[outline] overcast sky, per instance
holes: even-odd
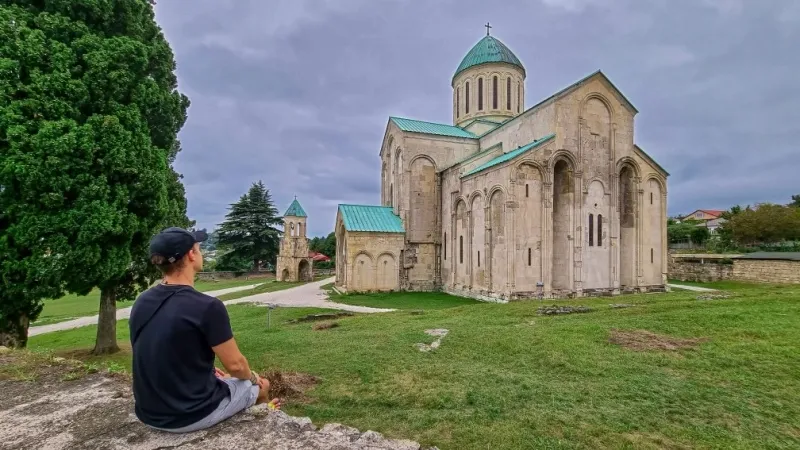
[[[282,214],[296,194],[309,216],[309,235],[324,235],[333,230],[337,203],[379,204],[380,163],[378,154],[389,115],[446,123],[451,121],[451,76],[465,54],[485,34],[484,23],[491,21],[493,34],[511,48],[527,68],[526,105],[530,106],[594,71],[601,68],[640,111],[636,119],[635,141],[671,173],[668,183],[670,215],[701,209],[725,209],[736,203],[789,202],[791,194],[799,194],[800,91],[797,81],[800,70],[800,0],[505,0],[498,2],[463,0],[194,0],[189,2],[159,0],[156,15],[176,55],[180,90],[192,99],[188,122],[180,134],[183,150],[176,161],[187,190],[190,216],[202,227],[213,228],[223,220],[229,204],[237,200],[255,180],[264,180]]]

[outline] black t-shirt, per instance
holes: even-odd
[[[171,429],[184,427],[207,417],[229,393],[227,385],[215,377],[214,370],[214,353],[211,347],[224,343],[233,337],[226,308],[220,300],[201,293],[189,286],[171,285],[157,285],[142,293],[133,306],[129,322],[132,346],[133,372],[133,388],[136,415],[144,423],[155,427]]]

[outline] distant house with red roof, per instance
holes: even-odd
[[[308,256],[312,258],[314,262],[327,262],[331,260],[330,257],[327,256],[321,253],[317,252],[310,251]]]
[[[702,226],[706,226],[712,234],[715,232],[717,228],[725,222],[725,219],[721,217],[725,210],[719,210],[699,209],[683,217],[680,220],[693,220],[702,222]]]

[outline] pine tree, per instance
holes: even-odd
[[[262,182],[258,181],[252,185],[247,194],[243,195],[238,202],[231,205],[225,220],[218,228],[218,247],[225,252],[220,258],[218,268],[238,271],[242,269],[243,262],[247,261],[250,269],[259,270],[265,263],[274,264],[279,251],[280,230],[276,227],[282,223],[282,219],[271,198],[269,191]]]

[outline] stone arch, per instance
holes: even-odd
[[[298,265],[298,280],[302,282],[309,282],[313,280],[313,277],[311,265],[307,259],[301,259]]]
[[[629,167],[633,172],[634,177],[641,177],[641,170],[639,164],[632,158],[628,156],[624,156],[617,161],[616,170],[617,176],[625,166]]]
[[[361,251],[355,255],[353,269],[353,276],[349,286],[353,291],[360,292],[370,291],[375,289],[374,265],[373,263],[374,259],[370,253],[365,251]]]
[[[587,107],[588,102],[591,100],[597,100],[604,104],[606,108],[610,114],[610,118],[613,120],[615,116],[615,111],[611,102],[603,95],[597,92],[593,92],[586,95],[581,101],[580,106],[580,110],[584,119],[583,114]]]
[[[478,190],[473,191],[467,198],[468,210],[472,212],[472,208],[473,202],[475,198],[483,195],[483,191],[478,189]]]
[[[518,244],[518,248],[513,248],[515,289],[519,291],[534,291],[538,282],[543,282],[542,263],[543,213],[543,200],[544,178],[542,168],[538,163],[528,160],[518,164],[515,169],[514,191],[518,206],[514,216],[515,223],[514,230],[514,242]]]
[[[552,173],[554,169],[556,164],[560,161],[566,161],[572,171],[577,166],[577,162],[576,158],[573,153],[565,149],[557,149],[552,155],[548,161],[547,166],[548,172]]]
[[[618,165],[618,189],[617,208],[620,242],[619,276],[621,288],[637,286],[637,235],[639,231],[636,194],[637,188],[636,183],[638,166],[626,163]]]
[[[453,250],[453,264],[455,264],[456,270],[455,284],[464,287],[469,287],[469,273],[467,264],[469,260],[469,237],[468,233],[469,229],[467,209],[467,203],[463,197],[457,200],[455,206],[455,230]]]
[[[433,160],[425,155],[418,155],[411,160],[409,164],[411,179],[415,181],[409,185],[409,225],[407,231],[408,240],[414,242],[434,242],[437,223],[432,214],[436,209],[437,204],[436,191],[436,166]]]
[[[470,208],[471,214],[470,233],[470,260],[472,276],[472,282],[471,287],[480,290],[486,290],[488,287],[486,271],[486,231],[485,204],[482,192],[477,191],[470,196]]]
[[[376,267],[376,290],[383,291],[388,291],[397,290],[399,283],[398,278],[399,274],[398,270],[397,261],[395,255],[389,252],[383,252],[378,257]]]
[[[571,164],[571,158],[562,155],[553,157],[552,181],[553,194],[552,227],[552,289],[572,291],[573,255],[573,237],[574,187],[574,164]]]
[[[585,97],[581,106],[582,127],[581,134],[581,148],[580,157],[584,163],[584,171],[588,178],[600,178],[608,180],[612,176],[610,172],[611,149],[612,145],[611,141],[614,116],[613,108],[607,99],[600,94],[592,93]]]
[[[648,174],[644,181],[647,183],[651,181],[651,180],[656,183],[657,183],[660,189],[661,196],[666,195],[666,186],[664,180],[660,177],[654,174]]]
[[[610,214],[611,206],[609,200],[608,191],[602,180],[595,177],[586,184],[586,193],[583,206],[582,229],[582,240],[581,244],[583,256],[582,269],[582,280],[584,289],[592,289],[607,288],[612,285],[611,276],[611,246],[608,237],[610,229]]]
[[[644,257],[643,268],[644,284],[650,286],[663,284],[663,259],[664,245],[662,232],[666,219],[663,213],[663,206],[665,199],[662,181],[655,177],[651,176],[646,179],[644,185],[645,197],[643,209],[643,231]],[[649,202],[652,193],[653,203]]]
[[[505,190],[500,186],[495,186],[490,191],[488,195],[489,201],[489,221],[491,232],[490,236],[489,249],[490,253],[486,258],[491,262],[490,266],[491,272],[489,279],[489,289],[494,292],[504,291],[508,280],[508,256],[507,251],[509,239],[506,235],[506,215],[505,211],[506,195]]]
[[[289,280],[290,276],[290,272],[289,272],[288,268],[284,268],[282,272],[281,273],[281,279],[278,281],[285,281]]]

